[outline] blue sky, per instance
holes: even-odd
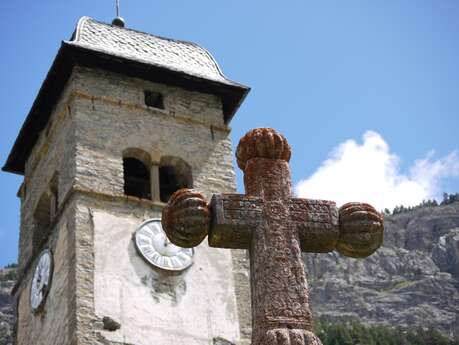
[[[459,192],[459,127],[459,44],[459,2],[455,0],[432,1],[344,1],[340,0],[320,1],[295,0],[289,1],[185,1],[121,0],[121,11],[128,27],[167,37],[193,41],[207,48],[214,56],[227,76],[252,87],[251,92],[231,124],[233,144],[249,129],[262,126],[275,127],[287,137],[293,149],[291,164],[295,190],[301,196],[329,198],[342,202],[354,199],[373,202],[378,208],[418,202],[427,197],[440,197],[442,192]],[[79,17],[86,15],[109,23],[114,16],[114,0],[44,1],[1,1],[0,41],[2,49],[0,68],[3,81],[0,85],[0,112],[1,116],[0,157],[3,164],[62,40],[70,38]],[[21,180],[19,176],[4,173],[0,175],[2,217],[0,223],[0,265],[15,261],[17,254],[19,203],[15,195]],[[242,192],[241,176],[238,170],[238,185]]]

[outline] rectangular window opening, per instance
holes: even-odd
[[[164,109],[163,95],[161,93],[152,91],[144,91],[145,99],[145,103],[147,106],[156,108],[160,109]]]

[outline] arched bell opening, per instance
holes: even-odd
[[[124,187],[124,194],[144,199],[151,199],[151,194],[150,163],[149,155],[143,151],[138,149],[127,149],[123,155],[123,165]]]
[[[52,178],[48,189],[41,195],[37,205],[33,214],[33,219],[34,225],[32,233],[32,252],[34,256],[40,252],[48,242],[52,232],[52,225],[56,218],[59,206],[58,201],[58,179],[59,175],[56,171]]]

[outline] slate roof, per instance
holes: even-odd
[[[209,52],[195,44],[190,42],[180,41],[161,37],[134,30],[106,24],[87,17],[84,17],[79,20],[76,31],[69,44],[136,61],[161,67],[210,80],[216,81],[231,85],[241,85],[231,81],[224,76],[216,62]]]
[[[55,59],[24,123],[2,170],[24,175],[25,164],[42,131],[46,126],[54,106],[58,101],[66,83],[72,74],[73,67],[77,65],[102,69],[134,77],[180,87],[189,90],[213,94],[222,98],[224,122],[229,122],[248,93],[250,88],[232,81],[226,78],[209,52],[193,43],[164,38],[133,30],[99,22],[88,17],[84,17],[79,20],[76,30],[69,41],[63,41]]]

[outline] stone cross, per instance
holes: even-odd
[[[201,194],[192,190],[179,190],[171,198],[163,213],[163,227],[170,240],[177,245],[184,247],[197,246],[207,235],[210,247],[248,249],[250,254],[252,313],[252,345],[318,345],[322,342],[314,335],[310,308],[308,287],[301,252],[329,252],[336,249],[342,254],[353,257],[364,257],[370,255],[381,245],[383,237],[383,218],[369,204],[349,203],[337,209],[334,202],[328,201],[292,198],[289,165],[291,150],[285,138],[272,129],[262,128],[250,131],[240,141],[236,154],[239,167],[243,170],[246,195],[232,194],[218,194],[213,196],[209,206]]]

